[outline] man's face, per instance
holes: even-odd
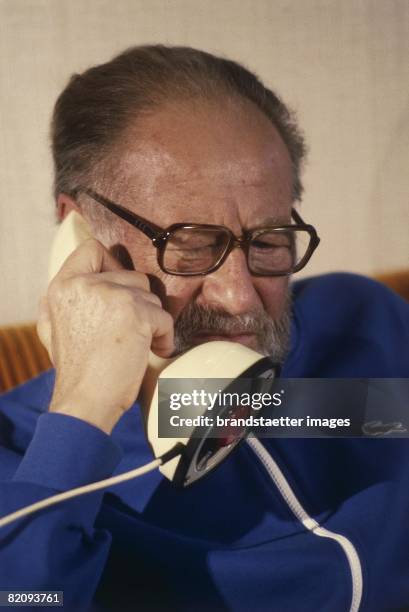
[[[287,149],[271,122],[251,103],[238,104],[222,100],[220,104],[200,103],[170,104],[128,129],[119,155],[112,192],[106,194],[117,202],[162,228],[180,222],[226,225],[237,237],[245,230],[273,223],[289,224],[292,204],[292,167]],[[184,277],[165,274],[158,266],[156,249],[148,238],[119,218],[116,222],[118,241],[127,249],[136,270],[146,273],[153,279],[152,288],[161,298],[164,308],[174,316],[177,351],[213,339],[237,341],[263,353],[271,353],[282,360],[288,334],[288,277],[254,277],[248,271],[243,249],[234,249],[220,269],[205,276]]]

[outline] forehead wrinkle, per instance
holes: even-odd
[[[198,217],[218,215],[231,218],[232,208],[236,209],[234,216],[244,222],[254,213],[253,219],[263,221],[265,214],[275,209],[280,210],[288,207],[292,190],[292,177],[291,164],[287,149],[278,134],[270,133],[271,123],[267,133],[258,129],[253,137],[253,125],[234,123],[234,134],[228,117],[226,126],[221,122],[216,131],[212,122],[205,126],[203,154],[194,131],[191,138],[189,129],[195,129],[196,123],[187,118],[187,122],[172,124],[173,114],[164,122],[143,122],[127,132],[121,146],[117,151],[117,161],[114,181],[118,188],[115,193],[125,206],[160,225],[165,221],[175,222]],[[237,127],[244,131],[244,136],[237,137]],[[220,138],[226,128],[226,138]]]
[[[291,187],[284,182],[282,174],[277,182],[269,171],[262,176],[257,168],[258,177],[250,181],[247,174],[246,178],[230,178],[223,181],[219,173],[220,182],[216,177],[192,172],[187,176],[175,172],[176,165],[169,155],[165,158],[160,168],[150,163],[144,172],[140,164],[136,172],[134,163],[140,159],[138,155],[131,155],[126,162],[134,177],[125,176],[121,182],[125,187],[120,196],[124,205],[162,226],[165,220],[168,225],[174,222],[194,221],[205,222],[213,212],[221,213],[224,206],[232,207],[238,211],[243,208],[243,215],[253,217],[254,201],[271,201],[271,208],[282,208],[282,204],[287,202]],[[163,172],[165,164],[174,172]],[[251,224],[243,218],[242,228]],[[150,157],[143,156],[144,164]],[[276,219],[281,221],[282,214]]]
[[[180,108],[169,115],[160,113],[130,126],[117,149],[119,171],[126,178],[145,183],[146,190],[151,192],[156,183],[159,187],[162,181],[171,181],[173,187],[183,186],[187,184],[223,180],[225,183],[228,176],[235,182],[254,185],[275,173],[284,174],[291,165],[288,150],[274,126],[264,117],[262,121],[266,123],[260,132],[260,126],[253,124],[260,114],[253,110],[240,118],[240,124],[234,115],[217,112],[205,117],[190,116],[190,113],[180,116]],[[237,138],[237,128],[240,128],[241,139]]]
[[[212,180],[220,178],[224,179],[231,174],[235,184],[237,180],[242,186],[257,186],[264,182],[266,178],[270,177],[273,168],[276,163],[275,159],[267,160],[261,165],[260,163],[255,164],[253,158],[243,155],[234,160],[230,159],[224,159],[222,165],[218,159],[211,162],[207,161],[204,165],[203,160],[195,164],[192,160],[180,160],[172,153],[163,148],[152,146],[151,142],[147,142],[144,147],[142,142],[136,150],[124,152],[118,166],[118,170],[124,177],[137,179],[139,172],[143,172],[142,177],[144,181],[149,180],[152,184],[160,179],[171,180],[174,186],[190,184],[190,183]]]
[[[179,163],[174,157],[166,152],[159,153],[157,149],[143,150],[138,149],[123,155],[115,180],[117,201],[141,214],[143,210],[147,210],[145,199],[158,204],[165,203],[167,209],[179,208],[180,204],[186,206],[186,200],[192,205],[198,203],[209,212],[208,205],[217,200],[221,204],[242,199],[242,190],[248,192],[249,203],[255,197],[271,201],[271,206],[280,206],[280,202],[286,202],[291,189],[291,183],[286,178],[286,173],[275,174],[269,165],[264,170],[252,162],[248,163],[248,170],[239,162],[229,162],[222,170],[213,164],[213,173],[208,171],[208,164],[204,173],[203,168],[191,168],[187,171],[184,164]]]

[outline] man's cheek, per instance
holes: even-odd
[[[289,281],[288,277],[279,277],[275,278],[259,278],[255,283],[256,290],[259,294],[266,312],[274,319],[282,315],[286,308],[288,301]]]
[[[163,304],[165,308],[172,316],[176,320],[180,314],[189,304],[195,300],[200,288],[200,282],[193,277],[189,279],[183,279],[179,277],[167,275],[165,288],[166,292],[165,304],[164,302]]]

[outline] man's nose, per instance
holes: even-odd
[[[245,253],[240,249],[235,248],[229,255],[227,259],[219,269],[212,273],[204,277],[201,293],[200,303],[219,308],[233,315],[243,314],[255,309],[261,305],[261,301],[254,285],[254,277],[252,277],[248,269]]]

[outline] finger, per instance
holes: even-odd
[[[78,274],[97,273],[107,271],[117,271],[123,269],[119,263],[107,249],[97,239],[91,238],[82,243],[67,259],[54,279],[62,280]]]
[[[136,304],[142,300],[149,302],[162,309],[162,304],[159,298],[154,294],[148,290],[146,290],[137,286],[133,287],[129,286],[128,284],[124,285],[117,283],[105,283],[107,282],[101,284],[101,287],[108,286],[112,289],[122,292],[126,289],[133,295]]]
[[[139,294],[142,299],[151,303],[160,308],[162,308],[162,304],[160,298],[154,294],[152,292],[148,291],[139,290]]]
[[[151,350],[161,357],[168,357],[173,353],[175,348],[174,343],[174,324],[173,319],[170,314],[160,308],[155,308],[154,316],[152,322],[152,339]]]
[[[106,282],[132,288],[138,288],[146,292],[150,292],[150,284],[147,275],[140,272],[124,270],[123,269],[116,271],[102,272],[90,278],[90,281],[95,280],[95,282]]]

